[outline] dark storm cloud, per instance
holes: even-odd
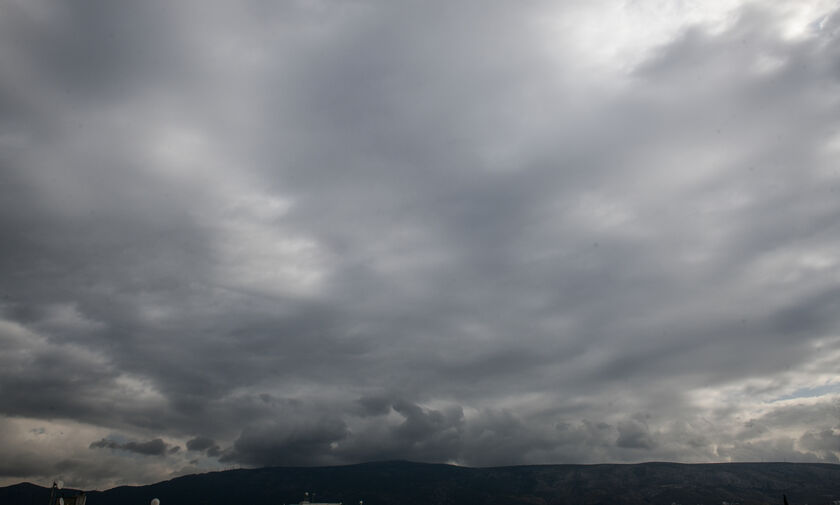
[[[463,456],[463,449],[465,421],[462,408],[456,407],[441,410],[423,407],[404,400],[396,400],[389,406],[396,416],[396,421],[392,423],[379,422],[367,428],[362,435],[339,446],[339,452],[344,459],[367,460],[404,458],[413,460],[440,461],[456,460]]]
[[[364,397],[358,399],[357,403],[361,408],[360,416],[364,417],[385,415],[392,409],[392,402],[388,398],[380,397]]]
[[[634,449],[653,449],[655,444],[649,432],[649,429],[644,420],[636,419],[620,422],[617,428],[619,435],[616,444],[618,447]]]
[[[103,438],[103,439],[91,443],[89,447],[92,449],[99,449],[103,448],[127,451],[143,455],[163,456],[167,454],[178,452],[179,447],[175,446],[171,446],[159,438],[143,442],[130,441],[123,443],[116,442],[116,441]]]
[[[233,452],[222,457],[221,461],[233,461],[250,465],[264,466],[329,464],[334,462],[330,455],[335,444],[346,438],[348,434],[346,423],[336,418],[317,418],[309,420],[303,419],[293,421],[291,424],[287,421],[266,422],[256,426],[244,429],[234,445]]]
[[[830,429],[826,429],[818,432],[806,432],[800,439],[800,445],[804,448],[815,453],[821,458],[831,462],[840,463],[840,459],[837,458],[840,453],[840,435],[834,430]]]
[[[189,451],[218,451],[218,445],[211,438],[205,437],[197,437],[186,442],[186,446]]]
[[[806,37],[785,38],[785,17],[769,5],[738,10],[727,26],[701,24],[674,31],[628,72],[613,70],[624,63],[595,50],[613,39],[579,44],[575,9],[538,2],[514,10],[502,2],[396,5],[384,3],[148,3],[123,7],[97,1],[60,5],[4,2],[0,24],[0,269],[0,414],[15,436],[0,437],[0,453],[23,462],[14,478],[55,472],[29,448],[61,446],[62,473],[92,484],[142,481],[220,465],[328,464],[395,458],[480,464],[763,458],[835,460],[836,408],[830,395],[797,404],[795,392],[825,385],[839,351],[836,278],[840,180],[836,171],[838,59],[837,12],[821,17]],[[118,464],[123,452],[162,455],[135,468]],[[109,468],[67,439],[94,440]],[[29,431],[43,421],[57,424],[40,433]],[[146,442],[114,441],[113,432]],[[57,435],[68,422],[76,436]]]

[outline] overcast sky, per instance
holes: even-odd
[[[180,475],[236,466],[341,464],[392,459],[484,466],[544,463],[782,461],[839,462],[840,437],[840,4],[835,1],[614,0],[546,1],[96,1],[0,0],[0,486],[26,480],[47,486],[56,478],[83,489],[150,483]]]

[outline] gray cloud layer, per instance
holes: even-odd
[[[176,453],[181,449],[177,446],[170,446],[161,439],[157,438],[146,442],[138,442],[132,441],[121,443],[103,438],[103,439],[91,443],[89,447],[92,449],[99,449],[103,448],[121,450],[144,455],[150,455],[163,456],[169,453]]]
[[[3,1],[0,24],[0,406],[0,481],[49,480],[60,474],[79,487],[141,482],[227,465],[332,464],[395,458],[486,465],[553,462],[787,460],[837,461],[840,431],[838,229],[840,220],[839,15],[835,5],[809,14],[801,34],[789,34],[792,5],[745,4],[726,15],[664,30],[661,39],[640,42],[651,4],[624,7],[623,31],[579,5],[536,2],[514,8],[504,2],[414,3],[356,2],[136,3]]]

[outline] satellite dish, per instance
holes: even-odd
[[[56,483],[56,487],[59,489],[62,489],[64,485],[64,482],[62,480],[58,480]]]
[[[152,498],[150,505],[160,505],[160,500],[158,498],[154,498],[153,500]]]

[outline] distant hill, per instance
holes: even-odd
[[[643,504],[666,505],[720,505],[724,502],[743,505],[766,504],[781,505],[785,493],[791,505],[831,505],[840,498],[840,465],[799,463],[756,463],[700,464],[651,463],[624,465],[558,465],[475,468],[404,462],[378,462],[337,467],[279,467],[218,472],[187,476],[146,486],[117,488],[88,494],[87,505],[148,505],[152,498],[159,498],[162,505],[278,505],[300,502],[305,491],[316,492],[315,501],[333,501],[353,505],[364,499],[365,505],[526,505],[638,505]],[[29,483],[0,488],[0,505],[46,505],[50,490]]]

